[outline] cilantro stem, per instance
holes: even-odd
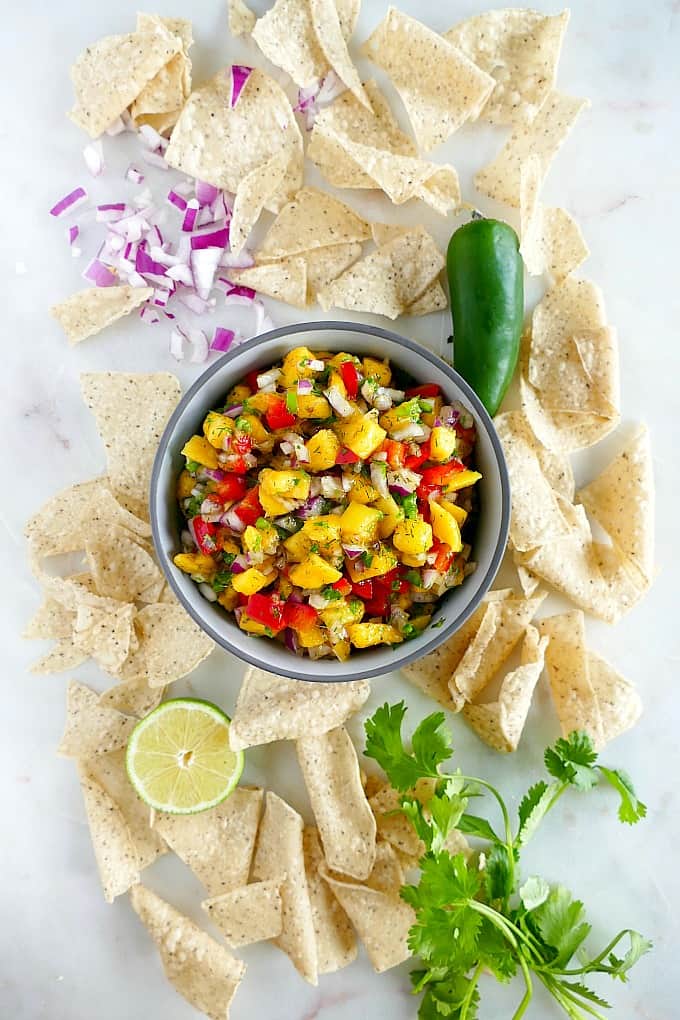
[[[461,775],[452,778],[456,778],[482,787],[491,793],[499,805],[503,819],[505,834],[505,841],[504,845],[507,851],[510,879],[510,888],[514,890],[515,884],[515,865],[514,842],[510,820],[506,805],[504,800],[494,786],[487,782],[476,777],[472,777]]]
[[[460,1020],[467,1020],[468,1015],[468,1011],[471,1005],[476,987],[483,968],[481,960],[477,965],[469,981],[469,984],[464,999],[462,1000],[460,1012]]]
[[[572,990],[559,981],[552,981],[544,975],[539,972],[538,976],[550,993],[573,1020],[582,1020],[584,1012],[594,1017],[598,1020],[606,1020],[605,1016],[598,1010],[578,997]]]
[[[610,954],[617,945],[626,935],[630,933],[630,929],[625,929],[620,931],[600,953],[581,968],[563,969],[559,969],[551,968],[551,973],[565,977],[577,976],[596,971],[603,973],[609,973],[613,974],[617,973],[617,968],[602,965],[602,961]]]
[[[533,997],[533,986],[530,972],[526,959],[518,942],[517,935],[523,942],[526,941],[523,933],[507,918],[494,909],[478,901],[470,900],[467,904],[469,908],[486,917],[501,933],[515,951],[524,979],[526,988],[523,998],[513,1016],[511,1020],[521,1020]]]

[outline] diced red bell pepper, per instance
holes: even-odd
[[[245,375],[245,381],[247,385],[253,393],[258,392],[258,386],[257,379],[259,374],[261,374],[259,370],[252,370]]]
[[[206,555],[211,555],[217,551],[217,545],[215,538],[217,529],[215,524],[211,522],[207,522],[200,517],[194,517],[192,521],[193,532],[200,551]]]
[[[375,616],[384,617],[389,615],[390,610],[389,595],[385,593],[379,593],[372,599],[365,602],[365,613],[366,617],[371,617]]]
[[[285,428],[289,428],[295,424],[297,416],[288,410],[285,399],[281,397],[276,397],[269,401],[268,409],[265,413],[265,418],[270,429],[274,431]]]
[[[338,453],[336,457],[335,464],[337,465],[357,463],[360,458],[349,449],[343,448]]]
[[[455,553],[452,551],[451,547],[444,543],[437,543],[431,551],[436,551],[436,557],[433,565],[435,570],[444,573],[449,569],[455,557]]]
[[[429,438],[421,445],[418,453],[406,456],[404,462],[404,466],[410,470],[414,471],[418,471],[423,463],[427,461],[430,458],[431,446]]]
[[[352,583],[348,579],[344,577],[331,585],[334,590],[339,592],[344,597],[350,594],[352,590]]]
[[[264,516],[264,511],[259,500],[259,485],[249,490],[239,504],[234,508],[234,512],[245,525],[254,525],[258,518]]]
[[[224,471],[240,475],[244,475],[248,470],[248,465],[243,454],[238,453],[234,454],[230,454],[221,462],[221,466]]]
[[[405,458],[406,447],[404,443],[394,440],[388,439],[383,442],[381,449],[387,456],[387,462],[392,469],[397,469],[405,465]]]
[[[448,463],[427,468],[422,473],[422,481],[427,485],[440,486],[444,486],[448,478],[464,470],[466,466],[459,460],[455,458],[448,462]]]
[[[345,361],[340,364],[339,369],[340,375],[347,391],[347,396],[350,400],[354,400],[358,396],[359,380],[357,369],[353,362],[349,361]]]
[[[405,395],[407,399],[415,397],[430,398],[434,398],[440,395],[441,391],[439,386],[436,384],[425,384],[410,388],[405,391]]]
[[[248,616],[277,633],[286,626],[284,618],[285,614],[286,603],[282,602],[277,594],[267,595],[256,593],[248,597],[247,608]]]
[[[476,438],[476,430],[474,425],[469,428],[463,428],[459,423],[454,426],[457,435],[461,440],[470,444],[473,446]]]
[[[289,601],[285,603],[283,614],[285,625],[299,632],[308,630],[315,626],[318,622],[319,616],[318,612],[310,605],[303,603],[294,603]]]
[[[234,474],[217,483],[214,492],[210,493],[211,498],[215,497],[220,501],[224,503],[242,499],[247,490],[245,478],[241,475]]]
[[[237,605],[240,607],[246,607],[248,603],[249,598],[250,597],[242,593],[238,593]]]
[[[429,514],[429,499],[433,498],[438,500],[442,493],[442,488],[438,485],[429,484],[421,480],[417,488],[417,494],[419,501],[419,509],[422,514],[424,507],[420,504],[425,504]]]
[[[236,431],[231,438],[229,449],[232,452],[239,455],[243,455],[250,452],[252,449],[253,443],[252,436],[246,432]]]
[[[368,579],[352,583],[352,593],[357,596],[365,600],[370,600],[373,598],[374,588],[372,579]]]
[[[431,524],[431,511],[429,501],[428,499],[418,499],[417,502],[418,512],[426,523]]]

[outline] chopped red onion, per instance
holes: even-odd
[[[125,178],[132,183],[139,185],[144,182],[145,176],[141,170],[131,164],[127,169],[125,174]]]
[[[195,196],[201,206],[210,205],[217,199],[220,193],[220,189],[210,184],[200,180],[196,180],[195,185]]]
[[[121,115],[110,125],[105,130],[106,135],[112,137],[122,133],[127,130],[127,126]]]
[[[310,369],[315,372],[320,372],[324,371],[325,367],[324,362],[320,359],[311,359],[306,363]]]
[[[316,98],[317,103],[322,106],[330,104],[336,98],[347,90],[347,86],[336,73],[331,68],[324,78]]]
[[[143,160],[150,165],[160,169],[167,170],[169,169],[169,165],[160,153],[148,150],[144,150],[142,154]]]
[[[83,155],[87,169],[93,177],[101,176],[105,168],[102,141],[99,139],[85,146],[83,150]]]
[[[253,255],[249,250],[244,248],[238,255],[234,255],[229,252],[224,253],[220,261],[220,265],[226,268],[249,268],[255,265],[255,261]]]
[[[256,321],[253,336],[259,336],[273,329],[274,325],[273,322],[266,312],[265,307],[261,300],[256,298],[253,303],[256,315]]]
[[[324,393],[332,407],[341,417],[348,418],[352,416],[354,412],[354,408],[344,397],[336,386],[332,386],[327,390]]]
[[[198,589],[203,597],[210,602],[216,602],[218,598],[217,594],[215,592],[211,586],[204,582],[198,584]]]
[[[191,254],[191,269],[195,283],[196,290],[200,298],[207,300],[211,291],[221,252],[219,248],[210,247],[193,250]]]
[[[220,259],[223,250],[229,243],[229,228],[225,227],[208,233],[193,235],[190,242],[191,250],[194,251],[209,248],[216,248],[220,249]]]
[[[427,569],[422,572],[422,588],[426,590],[431,588],[441,576],[439,572],[435,570]]]
[[[139,128],[139,135],[144,146],[154,152],[160,150],[164,151],[168,143],[166,139],[162,136],[149,124],[142,124]]]
[[[76,224],[66,229],[66,234],[69,245],[73,245],[79,234],[79,228]]]
[[[228,299],[236,297],[245,299],[249,302],[253,302],[256,296],[256,291],[252,288],[246,286],[233,284],[229,281],[220,281],[228,284],[228,289],[225,297]]]
[[[78,206],[87,200],[88,196],[86,191],[83,187],[79,186],[58,201],[50,210],[50,214],[54,217],[59,217],[68,211],[72,211]]]
[[[181,229],[185,232],[190,232],[194,230],[199,208],[199,202],[195,199],[191,199],[187,202],[185,214]]]
[[[324,497],[316,496],[305,500],[301,506],[295,512],[295,516],[299,517],[305,520],[314,517],[323,516],[327,503]]]
[[[386,465],[382,462],[376,461],[371,463],[370,468],[370,473],[371,483],[381,496],[386,497],[390,494],[387,483]]]
[[[244,531],[246,526],[236,512],[236,508],[231,508],[225,516],[225,522],[231,530],[237,533],[241,533]]]
[[[200,315],[204,314],[210,306],[207,301],[201,298],[198,294],[191,290],[183,289],[177,292],[177,299],[195,314]]]
[[[120,220],[125,216],[127,208],[125,203],[120,202],[118,203],[110,203],[97,206],[95,217],[97,222],[102,222],[113,223]]]
[[[235,337],[235,333],[233,330],[217,326],[214,332],[213,338],[210,344],[210,349],[215,351],[226,352],[230,347],[234,341]]]
[[[118,277],[114,271],[98,259],[94,258],[89,264],[83,273],[83,277],[94,283],[97,287],[105,287],[117,285],[119,281]]]
[[[135,260],[135,268],[137,272],[164,286],[167,284],[167,267],[151,258],[143,248],[139,247],[136,253]]]
[[[153,307],[147,304],[140,309],[140,317],[142,321],[149,325],[154,325],[160,322],[160,317]]]
[[[165,308],[173,292],[162,288],[155,288],[153,296],[153,304],[159,307]]]
[[[297,637],[294,630],[290,628],[286,628],[284,632],[284,642],[289,651],[293,652],[295,655],[300,654]],[[288,601],[292,601],[290,597],[289,597]]]
[[[243,65],[231,65],[231,90],[230,105],[232,109],[236,106],[241,93],[247,82],[249,77],[252,72],[253,68]]]
[[[183,212],[187,209],[188,201],[175,189],[171,189],[168,193],[166,197],[167,202]]]
[[[234,419],[241,415],[243,411],[243,404],[233,405],[226,409],[224,413],[229,417]]]
[[[148,285],[147,281],[140,274],[135,271],[129,274],[127,279],[128,285],[135,287],[147,287]]]
[[[175,326],[170,333],[170,341],[169,350],[171,355],[178,361],[184,360],[184,342],[186,338],[185,335],[179,327]]]
[[[258,389],[264,389],[277,381],[281,375],[281,371],[278,369],[273,369],[257,376],[257,383]]]
[[[343,549],[346,555],[352,560],[356,559],[363,554],[367,550],[362,546],[343,545]]]
[[[308,379],[299,379],[297,385],[297,393],[300,395],[308,394],[312,392],[313,388],[312,380]]]
[[[177,265],[170,266],[167,271],[167,276],[171,279],[188,287],[194,287],[194,278],[190,266],[183,264],[175,264]]]
[[[191,353],[189,359],[190,363],[202,363],[207,359],[209,347],[207,337],[203,330],[195,329],[190,329],[188,333],[188,340],[191,347]]]

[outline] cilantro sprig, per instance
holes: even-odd
[[[418,884],[402,886],[401,896],[415,911],[416,920],[409,933],[409,948],[423,963],[411,974],[414,994],[422,994],[418,1015],[421,1020],[474,1020],[478,1016],[480,976],[487,970],[503,983],[519,972],[524,979],[525,993],[511,1020],[523,1018],[533,996],[534,981],[542,983],[570,1019],[603,1018],[609,1004],[584,983],[589,974],[605,974],[625,982],[632,967],[652,944],[630,928],[621,931],[595,956],[584,947],[591,932],[583,904],[564,887],[533,875],[520,884],[520,855],[549,812],[568,789],[583,793],[606,784],[619,795],[619,820],[632,825],[647,814],[626,772],[601,765],[591,740],[584,732],[574,732],[545,751],[544,762],[550,779],[533,784],[520,803],[516,824],[500,792],[486,781],[457,771],[446,774],[440,769],[454,755],[443,711],[430,714],[414,729],[408,751],[401,733],[407,707],[402,703],[381,706],[365,723],[367,756],[377,761],[401,796],[401,811],[410,821],[424,846]],[[486,818],[468,811],[470,800],[488,794],[494,798],[502,821],[498,831]],[[471,856],[450,853],[448,848],[453,829],[486,842]],[[433,794],[427,802],[412,793],[417,782],[424,779],[433,782]]]

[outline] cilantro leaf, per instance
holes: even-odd
[[[507,900],[513,892],[513,883],[512,870],[507,847],[501,844],[494,844],[486,860],[485,873],[485,885],[487,896],[490,901]]]
[[[462,833],[491,841],[493,843],[500,843],[501,841],[492,828],[490,824],[486,819],[466,813],[464,813],[458,821],[457,826]]]
[[[450,735],[445,726],[445,716],[443,712],[435,712],[423,719],[413,732],[411,744],[414,757],[423,769],[423,775],[436,775],[440,764],[450,758],[453,752],[450,743]]]
[[[450,793],[446,790],[436,794],[428,801],[427,809],[431,817],[434,829],[434,836],[431,847],[437,853],[444,849],[447,836],[458,824],[467,804],[467,799],[456,793]]]
[[[538,930],[545,944],[556,952],[550,963],[555,967],[565,966],[590,933],[591,925],[586,922],[584,906],[581,901],[573,900],[570,892],[564,886],[556,886],[551,890],[547,899],[528,916],[534,928]]]
[[[433,849],[433,841],[435,837],[435,833],[433,827],[425,816],[423,806],[417,798],[401,797],[401,811],[411,822],[416,833],[423,842],[428,850]]]
[[[520,824],[517,836],[517,846],[524,847],[534,835],[543,819],[550,808],[553,798],[558,791],[560,785],[556,783],[548,785],[543,780],[531,787],[521,802],[519,808],[519,816]]]
[[[445,966],[451,970],[460,970],[464,972],[474,966],[478,955],[477,944],[482,922],[481,914],[466,906],[461,906],[451,909],[433,906],[426,906],[419,909],[416,922],[410,929],[408,943],[411,952],[434,966]]]
[[[481,876],[477,871],[469,869],[463,855],[459,854],[451,856],[447,850],[435,855],[427,855],[420,861],[421,873],[419,886],[402,886],[402,898],[417,910],[425,906],[448,907],[455,903],[462,903],[475,897],[481,887]]]
[[[444,713],[436,713],[425,718],[413,733],[411,755],[405,750],[401,733],[401,725],[406,712],[406,707],[403,701],[391,706],[385,703],[364,724],[367,737],[365,755],[376,760],[386,773],[392,785],[401,792],[406,792],[422,777],[438,777],[438,765],[452,755],[448,733],[443,729]]]
[[[610,785],[619,793],[621,800],[618,815],[621,822],[632,825],[643,819],[647,813],[646,805],[637,799],[632,781],[628,774],[620,769],[610,769],[603,766],[598,766],[599,772]]]
[[[574,786],[578,789],[584,791],[592,788],[597,782],[597,776],[593,767],[597,761],[597,753],[594,748],[591,738],[584,731],[574,731],[566,738],[559,738],[553,747],[546,750],[544,757],[545,766],[550,775],[562,782]]]
[[[559,988],[568,990],[571,994],[607,1009],[611,1009],[611,1004],[608,1002],[582,983],[572,983],[564,981],[557,982]]]
[[[530,876],[519,890],[519,894],[523,905],[528,912],[534,910],[539,906],[546,901],[550,893],[550,888],[547,882],[543,878],[536,876]]]
[[[623,958],[618,958],[611,952],[608,958],[608,965],[613,968],[612,976],[624,982],[628,981],[628,972],[638,961],[641,957],[653,948],[653,943],[634,930],[626,930],[621,932],[619,938],[623,938],[627,934],[630,940],[630,947]]]
[[[447,1017],[451,1020],[460,1020],[463,1008],[466,1007],[465,1016],[467,1020],[474,1020],[478,1016],[479,994],[475,986],[471,987],[469,979],[463,974],[452,973],[447,979],[430,984],[428,990],[429,995],[437,1011],[434,1016]]]
[[[479,939],[479,959],[494,975],[498,981],[503,982],[509,981],[516,974],[518,966],[516,956],[504,937],[495,925],[484,917]]]

